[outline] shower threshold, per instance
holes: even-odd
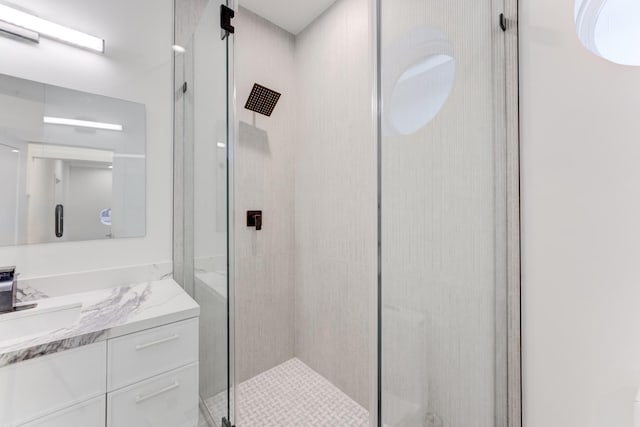
[[[363,427],[369,426],[369,412],[353,400],[322,376],[313,370],[297,358],[293,358],[240,384],[238,388],[237,402],[238,420],[237,427]],[[219,394],[204,402],[215,420],[220,420],[226,405],[226,394]]]

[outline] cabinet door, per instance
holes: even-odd
[[[106,342],[100,342],[10,365],[0,369],[0,426],[11,426],[20,425],[49,415],[82,402],[98,397],[106,393]]]
[[[198,363],[190,365],[133,385],[108,394],[107,401],[107,427],[196,427],[198,420]]]
[[[106,395],[104,395],[86,402],[84,402],[67,409],[62,410],[50,415],[23,425],[20,427],[69,427],[73,426],[92,427],[104,427],[105,423]]]
[[[109,392],[198,361],[198,319],[191,319],[108,340],[108,373],[107,384]]]

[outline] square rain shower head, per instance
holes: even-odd
[[[250,94],[245,106],[246,109],[253,111],[266,116],[271,116],[272,113],[281,95],[281,94],[259,84],[255,83]]]

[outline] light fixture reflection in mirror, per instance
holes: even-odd
[[[575,23],[578,36],[583,45],[593,53],[605,59],[618,64],[640,66],[640,12],[640,2],[636,0],[576,0],[575,7]]]
[[[434,119],[444,106],[452,91],[455,80],[456,63],[451,42],[442,31],[427,27],[419,27],[404,35],[383,52],[383,134],[388,135],[409,135],[418,131]]]
[[[61,125],[75,127],[79,127],[95,129],[115,131],[123,131],[123,126],[120,124],[105,123],[92,121],[71,119],[54,117],[44,116],[43,121],[44,124]]]

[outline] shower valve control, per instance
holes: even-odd
[[[261,210],[257,210],[255,211],[247,211],[247,227],[255,227],[256,231],[260,231],[262,228],[262,221],[263,217],[262,212]]]

